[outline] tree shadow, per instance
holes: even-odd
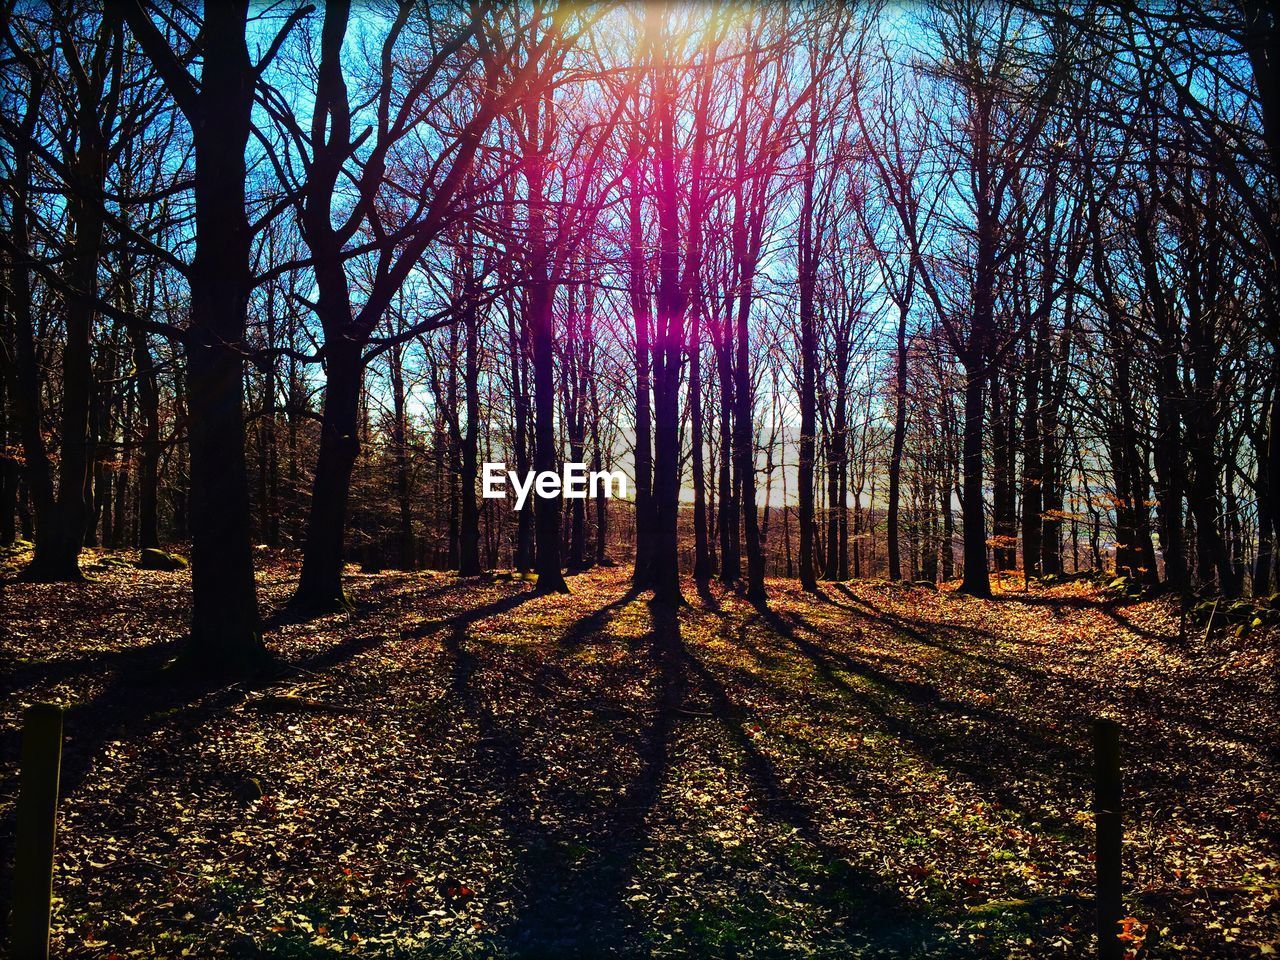
[[[965,627],[905,619],[861,601],[862,607],[848,607],[853,613],[879,621],[907,639],[955,657],[947,668],[973,680],[973,692],[995,697],[995,709],[975,700],[946,698],[936,686],[904,678],[877,662],[892,663],[891,657],[835,650],[810,638],[821,634],[799,615],[791,615],[811,636],[805,637],[776,619],[771,624],[813,662],[823,680],[843,690],[841,673],[860,678],[866,686],[849,690],[876,715],[886,730],[937,766],[962,773],[978,790],[1017,813],[1024,822],[1044,824],[1060,836],[1084,839],[1083,830],[1066,815],[1088,795],[1090,771],[1086,732],[1090,719],[1116,706],[1131,718],[1127,735],[1134,751],[1125,768],[1135,806],[1145,806],[1157,817],[1172,805],[1195,810],[1194,819],[1229,834],[1239,831],[1235,816],[1215,803],[1188,804],[1184,798],[1213,793],[1214,772],[1230,765],[1242,777],[1246,769],[1274,763],[1280,751],[1266,736],[1215,720],[1177,684],[1154,689],[1028,667],[964,647]],[[1242,770],[1240,756],[1222,757],[1210,739],[1220,735],[1250,746],[1261,757]],[[1018,697],[1012,710],[999,710],[1003,690],[1036,689],[1034,698]],[[1186,735],[1185,726],[1210,735],[1209,739]],[[1052,797],[1064,815],[1053,814],[1045,800]],[[954,636],[952,644],[938,635]]]
[[[162,725],[172,725],[175,739],[166,744],[166,748],[196,737],[205,721],[223,712],[245,695],[242,685],[225,686],[164,667],[174,648],[173,642],[140,648],[135,656],[122,660],[130,668],[117,670],[96,696],[65,708],[59,792],[60,802],[78,793],[102,755],[105,745],[113,741],[136,743]],[[0,822],[0,873],[6,893],[12,877],[16,824],[11,816]],[[4,757],[16,757],[19,750],[20,730],[7,731],[3,743]],[[6,935],[9,919],[7,909],[0,920],[0,940]],[[127,808],[123,806],[102,811],[101,817],[108,820]]]
[[[290,598],[280,601],[263,621],[263,630],[273,630],[285,626],[295,626],[311,623],[330,617],[341,617],[357,621],[363,614],[377,609],[386,599],[412,586],[412,598],[416,605],[453,593],[463,593],[481,583],[498,583],[503,579],[490,573],[470,577],[450,576],[440,582],[424,586],[422,582],[423,572],[378,573],[375,584],[348,582],[352,605],[352,610],[320,613],[294,607]]]
[[[810,638],[819,632],[801,615],[760,614],[777,634],[785,638],[810,662],[824,683],[856,701],[884,730],[936,766],[961,773],[985,795],[1020,814],[1023,820],[1042,822],[1058,832],[1085,838],[1080,826],[1065,816],[1055,816],[1025,794],[1027,777],[1034,778],[1043,791],[1070,796],[1087,794],[1089,764],[1078,746],[1063,736],[1052,736],[1031,727],[1011,715],[984,706],[947,697],[934,685],[897,676],[871,662],[872,658],[830,648]],[[864,684],[854,685],[841,674],[859,678]]]
[[[454,632],[460,629],[465,632],[466,628],[478,621],[508,612],[537,597],[534,591],[522,591],[503,596],[481,605],[417,627],[402,634],[407,639],[415,639],[430,636],[443,631]]]
[[[875,874],[852,865],[846,854],[823,836],[821,823],[811,810],[787,788],[774,765],[743,727],[750,715],[734,703],[726,687],[705,664],[690,651],[682,647],[681,658],[698,690],[708,699],[712,715],[742,759],[743,768],[758,793],[761,811],[794,828],[798,836],[817,852],[826,869],[810,894],[833,910],[839,918],[842,934],[852,943],[871,943],[874,953],[887,950],[897,957],[918,955],[961,957],[969,955],[968,948],[949,939],[941,927],[918,909],[905,902],[899,892]]]
[[[1052,610],[1067,609],[1097,611],[1128,631],[1149,641],[1163,645],[1181,645],[1181,637],[1160,634],[1143,627],[1121,613],[1123,609],[1134,604],[1144,602],[1143,598],[1116,597],[1096,600],[1080,597],[1063,597],[1016,595],[1004,595],[994,599],[996,604],[1011,603],[1027,606],[1048,608]]]
[[[498,931],[498,940],[518,956],[560,956],[641,955],[645,920],[626,900],[650,837],[651,819],[674,762],[674,743],[684,715],[705,716],[724,729],[761,801],[761,812],[795,829],[824,863],[822,889],[804,892],[834,911],[851,942],[867,942],[905,955],[943,941],[944,933],[878,877],[852,866],[845,855],[824,838],[815,816],[790,792],[769,760],[743,730],[742,717],[725,688],[683,642],[679,610],[650,603],[651,629],[645,667],[654,688],[632,744],[636,767],[616,800],[585,811],[596,826],[588,849],[569,859],[554,852],[565,836],[557,824],[539,817],[524,785],[541,763],[518,738],[497,723],[497,715],[475,691],[479,664],[464,631],[453,631],[447,643],[452,658],[451,685],[460,703],[480,728],[481,755],[488,769],[489,788],[502,797],[504,824],[519,850],[523,897],[514,918]],[[575,622],[568,631],[580,643],[589,627],[603,628],[616,601]],[[695,691],[711,705],[709,714],[683,709]],[[951,945],[950,956],[965,955]],[[559,671],[544,663],[543,673]],[[599,715],[601,704],[587,706]]]
[[[836,604],[858,615],[884,624],[913,641],[951,655],[1058,690],[1066,700],[1083,694],[1096,703],[1096,712],[1118,704],[1157,718],[1176,713],[1182,722],[1207,735],[1231,738],[1256,750],[1271,763],[1280,760],[1280,746],[1273,737],[1247,729],[1247,722],[1231,724],[1208,717],[1193,697],[1203,695],[1202,687],[1210,687],[1212,700],[1227,703],[1236,688],[1236,681],[1199,670],[1191,687],[1179,684],[1152,690],[1143,685],[1119,685],[1089,678],[1081,673],[1041,669],[1007,658],[979,652],[964,645],[965,639],[975,637],[991,642],[1037,646],[1028,640],[997,635],[990,630],[959,624],[904,618],[860,598],[841,586],[853,605]],[[1098,610],[1122,627],[1167,649],[1180,647],[1176,639],[1134,627],[1115,610],[1137,601],[1121,598],[1099,602],[1081,598],[1002,597],[988,602],[998,604],[1007,601],[1031,606],[1064,607],[1083,610]],[[1199,764],[1188,741],[1167,744],[1171,751],[1193,766]]]
[[[57,684],[80,676],[112,670],[134,673],[162,663],[178,651],[180,641],[175,638],[141,646],[132,646],[122,650],[110,650],[23,664],[7,670],[2,689],[6,697],[17,696],[27,687],[37,684]]]
[[[958,638],[966,636],[977,637],[993,642],[1001,640],[992,632],[981,628],[937,623],[921,619],[908,619],[876,606],[856,595],[843,584],[836,584],[837,589],[851,601],[851,605],[832,600],[833,604],[867,620],[880,623],[921,645],[930,647],[953,656],[969,660],[997,670],[1020,675],[1029,680],[1044,682],[1061,682],[1052,672],[1028,666],[1009,658],[997,657],[965,648],[940,638],[938,634]]]
[[[656,690],[647,706],[641,709],[637,733],[625,736],[636,770],[606,803],[584,801],[571,780],[537,784],[547,758],[535,754],[518,731],[502,719],[505,714],[483,694],[480,680],[483,664],[475,649],[479,642],[468,634],[467,626],[481,617],[455,618],[443,639],[450,665],[450,690],[465,716],[477,726],[476,752],[470,768],[498,801],[496,810],[518,859],[520,902],[515,914],[495,934],[519,956],[597,956],[603,947],[635,943],[642,933],[624,899],[647,834],[646,821],[658,798],[670,764],[672,743],[686,686],[675,651],[679,644],[678,613],[651,606],[653,621],[646,662],[640,666],[656,680]],[[636,597],[632,591],[574,623],[561,640],[562,647],[590,642],[589,631],[603,629],[611,612]],[[620,705],[577,700],[595,718],[603,717],[626,731],[618,716],[637,719]],[[543,660],[528,679],[536,684],[572,682],[559,667]],[[576,819],[592,823],[589,837],[571,827]],[[557,710],[562,714],[574,702],[557,697]],[[598,749],[614,746],[594,737],[587,745]],[[573,721],[558,718],[557,728]]]
[[[626,892],[636,872],[639,858],[649,834],[648,819],[656,804],[672,762],[673,740],[686,694],[686,679],[679,660],[680,630],[677,609],[650,603],[652,622],[648,654],[650,668],[656,675],[656,688],[647,711],[647,721],[632,743],[638,767],[625,787],[624,798],[597,813],[603,817],[603,829],[596,835],[594,852],[548,877],[545,863],[535,866],[534,875],[527,874],[529,897],[505,933],[514,944],[536,950],[552,947],[561,955],[596,956],[604,945],[622,945],[637,941],[643,933],[638,919],[626,903]]]
[[[602,642],[596,638],[605,628],[611,620],[615,612],[628,605],[639,597],[642,591],[639,587],[631,586],[623,595],[574,622],[561,636],[559,643],[568,652],[575,652],[592,643]]]

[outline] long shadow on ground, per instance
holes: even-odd
[[[1034,727],[1025,720],[1026,704],[1008,712],[945,699],[936,688],[903,681],[865,662],[873,658],[843,656],[846,669],[897,694],[916,719],[899,711],[900,720],[910,720],[909,728],[894,731],[939,765],[957,769],[1006,804],[1069,834],[1080,831],[1044,814],[1042,791],[1064,798],[1087,796],[1089,771],[1085,737],[1091,718],[1119,704],[1127,716],[1148,719],[1127,732],[1131,742],[1142,744],[1142,765],[1134,764],[1133,775],[1141,777],[1141,795],[1158,806],[1181,804],[1186,795],[1196,793],[1196,772],[1217,770],[1223,761],[1206,762],[1208,752],[1218,749],[1201,737],[1188,737],[1183,730],[1163,726],[1167,715],[1212,737],[1230,738],[1255,749],[1263,762],[1274,762],[1280,750],[1266,738],[1204,715],[1198,706],[1176,701],[1187,695],[1185,687],[1121,684],[1017,664],[1004,657],[974,649],[973,637],[996,642],[1002,639],[979,629],[899,616],[858,597],[841,583],[835,587],[851,603],[838,605],[866,621],[881,624],[911,643],[930,647],[952,658],[948,666],[973,677],[977,689],[1001,689],[1001,683],[1016,678],[1018,688],[1031,683],[1041,717]],[[1197,812],[1203,820],[1229,833],[1236,828],[1231,814],[1210,806]],[[950,722],[965,716],[983,724],[985,737],[974,738]],[[1063,606],[1106,609],[1114,604],[1067,599]],[[1210,680],[1211,689],[1225,701],[1230,692],[1221,681]],[[1044,790],[1028,791],[1025,784],[1039,782]],[[825,651],[829,663],[838,662],[833,651]],[[1013,789],[1024,780],[1022,791]]]
[[[821,818],[788,790],[771,761],[743,728],[747,715],[733,700],[728,688],[687,648],[682,653],[683,662],[710,703],[712,713],[743,761],[743,766],[759,796],[761,810],[779,822],[793,826],[805,843],[815,850],[828,869],[813,897],[838,912],[843,934],[849,943],[865,946],[866,955],[966,957],[970,953],[964,945],[944,939],[943,931],[934,921],[903,900],[897,891],[876,875],[851,865],[843,852],[823,837]]]
[[[523,862],[525,898],[520,911],[501,933],[521,955],[589,956],[624,953],[636,944],[642,934],[624,900],[647,834],[646,822],[657,801],[672,762],[673,740],[679,713],[686,696],[686,679],[679,665],[679,626],[675,613],[653,607],[653,628],[647,653],[648,665],[657,682],[651,701],[640,712],[630,746],[638,763],[625,788],[614,793],[615,800],[592,814],[600,828],[591,835],[591,849],[570,860],[543,846],[543,856],[537,856],[538,844],[528,847]],[[631,602],[635,595],[629,594],[572,625],[565,637],[572,642],[586,637],[584,623],[601,623],[601,614]],[[621,704],[593,704],[592,709],[615,715],[628,713]]]
[[[875,953],[898,956],[937,955],[944,932],[877,876],[851,866],[845,854],[824,839],[820,817],[792,795],[769,760],[745,732],[731,693],[683,642],[678,611],[650,605],[652,628],[643,656],[628,659],[631,679],[648,678],[650,692],[639,706],[624,692],[605,698],[584,695],[560,666],[548,661],[529,665],[528,683],[554,696],[559,716],[520,721],[499,706],[502,678],[486,678],[485,655],[498,655],[456,622],[444,636],[454,699],[477,729],[474,767],[498,802],[498,815],[518,860],[517,911],[495,934],[498,947],[521,957],[635,956],[647,954],[647,918],[628,900],[650,837],[660,795],[682,757],[687,735],[713,735],[712,750],[727,748],[739,757],[762,815],[793,829],[827,866],[820,888],[796,893],[835,914],[844,940]],[[625,754],[633,761],[606,798],[584,796],[583,785],[545,777],[551,759],[537,748],[553,723],[555,737],[569,736],[584,719],[596,735],[581,747],[602,762],[592,771],[589,757],[577,756],[577,772],[602,784],[617,776],[617,756]],[[561,650],[614,642],[600,634],[614,612],[637,599],[630,592],[579,618],[562,633]],[[729,956],[735,948],[700,940],[698,931],[687,929],[679,935],[694,955]],[[695,698],[710,711],[686,709]],[[687,717],[707,717],[692,731]],[[966,955],[953,941],[947,956]]]
[[[1024,723],[1013,715],[972,703],[952,699],[930,684],[895,676],[869,656],[855,656],[818,641],[818,631],[799,614],[780,615],[767,610],[760,615],[776,633],[788,640],[813,666],[824,682],[852,699],[873,716],[885,731],[937,767],[954,769],[976,785],[987,796],[1021,813],[1026,820],[1041,822],[1062,833],[1084,836],[1079,826],[1066,817],[1054,817],[1039,804],[1029,806],[1025,788],[1029,779],[1049,792],[1087,794],[1087,764],[1083,762],[1078,745],[1059,733]],[[856,677],[863,682],[856,685],[845,677]]]

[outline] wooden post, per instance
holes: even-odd
[[[1094,720],[1092,731],[1094,766],[1094,792],[1096,880],[1095,895],[1098,956],[1101,960],[1122,960],[1124,943],[1118,938],[1120,922],[1124,915],[1122,901],[1122,785],[1120,759],[1120,727],[1115,721],[1107,719]]]
[[[20,790],[18,802],[11,931],[11,957],[15,960],[47,960],[49,953],[49,930],[52,901],[52,881],[57,802],[62,744],[63,709],[55,704],[36,704],[25,710],[21,745]]]

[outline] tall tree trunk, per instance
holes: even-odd
[[[849,479],[850,469],[847,439],[848,435],[848,427],[845,406],[847,389],[837,389],[836,421],[839,425],[836,437],[836,466],[839,479],[836,502],[833,508],[838,518],[837,537],[837,565],[835,579],[840,582],[848,581],[850,575],[849,558]]]
[[[12,384],[10,392],[23,453],[25,483],[36,532],[44,518],[51,518],[56,506],[51,466],[42,425],[42,397],[34,318],[32,314],[32,290],[30,270],[26,264],[15,260],[7,264],[12,295],[10,305],[13,324],[13,362],[6,364],[7,378]],[[14,197],[11,207],[10,240],[19,258],[30,254],[30,233],[29,210],[32,171],[31,154],[43,90],[39,77],[33,77],[19,134],[15,139],[12,178]]]
[[[989,365],[994,327],[996,264],[999,245],[999,223],[994,208],[994,180],[999,176],[993,172],[989,105],[984,105],[977,111],[973,133],[975,197],[974,212],[975,257],[971,320],[961,359],[965,375],[964,419],[962,445],[963,479],[962,517],[963,521],[963,579],[960,590],[968,595],[985,598],[991,596],[988,564],[983,482],[983,458],[986,387],[993,373]]]
[[[635,325],[635,442],[634,447],[635,491],[635,558],[632,584],[638,589],[650,586],[655,545],[654,540],[653,469],[650,370],[651,359],[649,301],[645,283],[644,243],[641,205],[645,189],[639,124],[632,127],[629,160],[631,167],[631,186],[628,210],[628,294]],[[637,105],[640,96],[637,88]]]
[[[565,334],[563,340],[561,370],[561,385],[563,409],[562,418],[568,440],[568,462],[573,463],[585,463],[586,426],[586,346],[588,335],[584,316],[593,306],[588,302],[579,309],[579,285],[569,285]],[[574,498],[569,506],[568,515],[565,519],[567,531],[567,565],[570,571],[580,571],[586,568],[585,532],[586,526],[586,498]],[[587,285],[585,299],[590,300],[593,287]]]
[[[300,581],[291,603],[295,610],[318,613],[351,608],[342,583],[347,506],[352,472],[360,451],[359,418],[363,365],[358,346],[339,338],[326,347],[326,377],[319,448],[307,528],[307,535]]]
[[[461,489],[460,484],[463,437],[459,410],[458,347],[458,331],[456,323],[448,328],[447,373],[443,386],[445,399],[441,405],[444,420],[445,450],[445,470],[443,479],[446,487],[444,500],[448,507],[446,550],[443,567],[452,570],[458,569],[460,564],[461,518]]]
[[[143,424],[140,455],[139,486],[139,527],[138,546],[143,549],[159,547],[158,502],[160,444],[160,428],[159,391],[154,360],[144,332],[134,328],[131,332],[135,368],[137,372],[138,392]]]
[[[817,430],[817,319],[814,300],[817,278],[818,256],[814,234],[814,200],[819,126],[818,121],[818,98],[811,98],[808,134],[806,138],[798,242],[798,271],[800,354],[800,432],[798,450],[798,484],[799,578],[803,589],[808,592],[817,591],[816,558],[814,549],[815,515],[815,441]]]
[[[959,463],[955,412],[949,391],[944,391],[940,398],[942,426],[942,477],[940,506],[943,518],[943,534],[941,566],[943,580],[948,581],[954,579],[955,543],[954,514],[953,505],[956,500],[962,500],[962,492],[958,486]]]
[[[230,0],[205,8],[203,66],[198,92],[146,13],[134,4],[123,8],[133,32],[172,90],[181,91],[180,103],[194,131],[196,251],[191,270],[191,325],[188,341],[187,401],[190,456],[193,611],[187,661],[203,674],[241,674],[262,664],[266,654],[260,636],[251,547],[251,513],[246,465],[241,344],[244,339],[250,286],[250,229],[245,209],[246,151],[250,130],[256,75],[247,53],[246,34],[248,8],[245,0]]]
[[[692,478],[694,489],[693,523],[694,527],[694,579],[703,590],[713,574],[714,552],[708,528],[707,493],[704,454],[705,431],[704,422],[701,343],[703,316],[710,303],[703,278],[704,260],[704,223],[707,200],[704,178],[707,135],[707,124],[697,124],[697,132],[693,150],[686,265],[684,279],[684,303],[692,309],[687,347],[690,370],[688,401],[690,406]],[[695,110],[697,116],[706,118],[714,71],[715,45],[705,51]]]
[[[480,549],[479,509],[476,498],[481,411],[479,388],[480,359],[479,354],[479,308],[475,300],[476,294],[469,236],[465,278],[464,332],[465,336],[465,370],[464,379],[466,424],[462,439],[460,482],[461,492],[459,559],[459,575],[474,576],[482,572]]]
[[[1280,362],[1273,360],[1273,379],[1266,392],[1262,409],[1263,423],[1258,426],[1255,443],[1255,456],[1257,464],[1258,548],[1253,574],[1253,592],[1255,596],[1265,596],[1271,594],[1277,541],[1280,530],[1280,520],[1275,503],[1280,476],[1273,472],[1276,466],[1274,451],[1280,426],[1280,385]]]
[[[321,434],[299,584],[289,604],[296,611],[313,615],[351,608],[343,589],[344,545],[352,471],[360,451],[359,423],[363,373],[362,338],[355,325],[341,237],[332,222],[334,199],[349,138],[350,118],[341,58],[351,7],[345,0],[336,0],[325,7],[312,129],[314,155],[309,169],[300,221],[313,261],[317,295],[315,309],[324,331],[325,389],[321,420]]]
[[[839,548],[840,539],[839,534],[840,517],[838,507],[840,503],[839,497],[840,465],[835,449],[838,427],[834,424],[828,424],[825,447],[826,459],[827,514],[824,575],[828,580],[838,580]]]
[[[1014,393],[1013,378],[1004,379],[998,370],[992,376],[992,438],[993,537],[995,545],[993,551],[997,569],[1003,572],[1015,569],[1017,556],[1017,523],[1014,474],[1017,399]]]
[[[1063,522],[1065,512],[1063,455],[1058,430],[1058,404],[1056,399],[1045,407],[1041,449],[1043,456],[1041,469],[1043,497],[1042,512],[1040,573],[1045,576],[1063,574],[1062,552]]]
[[[388,350],[388,358],[392,397],[392,448],[395,476],[395,491],[398,525],[398,565],[401,570],[413,570],[416,566],[416,548],[412,517],[411,480],[407,438],[406,394],[403,371],[403,349],[398,346]]]
[[[276,361],[273,357],[264,376],[261,421],[259,429],[260,465],[260,527],[263,543],[272,548],[279,546],[279,484],[277,438],[277,372]],[[266,338],[268,349],[277,348],[277,321],[274,298],[269,297],[266,310]]]
[[[110,528],[109,485],[101,454],[101,447],[104,440],[108,438],[110,418],[110,391],[103,391],[98,385],[101,378],[95,373],[91,379],[90,410],[87,449],[88,467],[84,484],[85,527],[82,539],[83,547],[99,547],[98,526],[105,516],[107,522],[102,531],[102,544],[107,545],[110,540]],[[126,388],[122,393],[130,392]],[[130,438],[125,437],[126,444]]]
[[[701,304],[694,304],[688,348],[689,370],[688,402],[690,406],[692,479],[694,490],[693,519],[695,544],[693,579],[700,585],[706,585],[712,577],[714,564],[708,525],[706,466],[704,458],[704,417],[701,368]]]
[[[190,538],[190,472],[189,455],[190,445],[189,441],[176,443],[175,460],[175,476],[171,491],[173,514],[173,535],[176,539],[184,541]],[[189,429],[189,410],[186,401],[185,376],[179,375],[174,378],[174,407],[175,421],[184,429]],[[296,435],[293,442],[296,451]],[[294,462],[296,467],[296,456]]]
[[[887,524],[889,579],[896,582],[902,579],[899,540],[899,529],[901,474],[906,425],[907,349],[906,331],[909,308],[909,299],[899,304],[895,361],[895,410],[889,478]]]
[[[654,348],[655,397],[654,498],[656,529],[650,579],[656,603],[672,607],[682,602],[679,569],[679,497],[681,476],[679,396],[680,390],[680,370],[686,344],[684,332],[685,294],[680,278],[678,207],[675,165],[675,130],[674,83],[666,64],[657,70],[658,156],[658,189],[657,196],[659,241],[658,306]],[[653,16],[652,6],[646,16]]]
[[[119,467],[111,481],[114,502],[111,514],[111,527],[109,535],[104,526],[104,537],[108,537],[111,546],[118,548],[128,543],[138,543],[138,537],[130,537],[127,521],[127,506],[130,492],[128,458],[122,456]],[[126,445],[133,436],[134,406],[132,391],[124,391],[121,402],[122,407],[120,436]]]
[[[1183,526],[1183,500],[1186,484],[1186,470],[1182,447],[1182,437],[1179,360],[1182,347],[1180,325],[1160,276],[1159,261],[1162,255],[1152,242],[1157,230],[1155,204],[1140,194],[1137,229],[1134,230],[1147,300],[1151,304],[1156,335],[1161,347],[1156,362],[1156,425],[1153,448],[1159,518],[1159,529],[1167,587],[1183,592],[1189,584]],[[1152,141],[1151,156],[1147,164],[1151,197],[1161,189],[1156,179],[1155,145]]]
[[[747,598],[753,603],[762,605],[767,602],[764,581],[763,545],[758,523],[758,508],[756,502],[754,430],[753,415],[753,392],[751,384],[748,321],[754,265],[753,261],[743,272],[736,331],[737,351],[734,432],[734,444],[737,469],[741,484],[741,496],[747,555]]]
[[[1045,356],[1050,349],[1047,318],[1030,348],[1031,355],[1027,364],[1024,388],[1026,398],[1023,425],[1022,520],[1022,552],[1024,577],[1028,580],[1042,575],[1042,551],[1044,475],[1041,418],[1042,377],[1046,363]]]
[[[720,579],[726,587],[734,587],[741,575],[740,530],[739,502],[736,495],[738,486],[732,471],[734,463],[732,417],[735,409],[731,327],[727,303],[723,321],[713,327],[713,345],[717,362],[717,378],[720,392],[719,419],[720,460],[717,479],[719,492],[718,523],[720,542]]]
[[[972,596],[989,597],[991,593],[987,562],[987,549],[983,489],[983,423],[987,375],[984,370],[966,368],[964,392],[962,517],[963,527],[963,578],[961,591]]]
[[[77,72],[76,152],[69,164],[74,177],[67,203],[72,235],[66,278],[71,291],[65,303],[66,339],[62,354],[62,397],[56,502],[41,497],[36,500],[36,536],[34,557],[22,573],[22,579],[45,582],[82,580],[77,560],[91,520],[88,493],[92,479],[90,408],[93,394],[91,343],[105,212],[106,145],[98,114],[107,79],[103,69],[92,69],[88,72]],[[106,43],[105,35],[97,42]]]
[[[596,535],[594,560],[597,565],[602,566],[610,565],[608,554],[608,493],[601,483],[596,490],[595,505]],[[602,414],[598,386],[600,377],[593,375],[588,378],[588,386],[592,412],[591,427],[593,455],[592,466],[593,473],[603,471],[604,455],[601,427]]]
[[[529,418],[527,324],[517,323],[517,306],[510,302],[507,306],[509,352],[511,359],[511,374],[514,423],[513,443],[518,475],[525,476],[530,467],[528,422]],[[531,570],[533,565],[533,504],[526,502],[525,507],[518,513],[513,565],[516,570],[523,572]],[[526,315],[528,310],[526,289],[522,307]]]
[[[764,561],[756,498],[754,426],[754,395],[751,375],[749,323],[755,278],[760,252],[760,236],[763,229],[763,210],[756,209],[748,222],[749,198],[745,179],[738,184],[731,235],[731,243],[736,285],[736,310],[734,335],[736,351],[734,395],[733,446],[747,553],[747,599],[758,606],[768,603],[764,584]],[[739,124],[737,149],[739,169],[745,168],[745,121]]]
[[[534,382],[534,468],[537,473],[556,472],[555,410],[556,406],[554,357],[555,323],[553,311],[554,291],[550,276],[547,248],[543,149],[540,143],[540,105],[536,100],[531,106],[530,141],[538,145],[525,164],[529,198],[528,318]],[[568,593],[561,562],[561,501],[559,497],[536,497],[534,517],[535,565],[538,593]]]
[[[17,540],[16,512],[18,495],[19,458],[11,454],[11,420],[9,400],[14,372],[7,360],[12,355],[13,347],[9,319],[8,299],[7,264],[0,260],[0,322],[0,547],[11,547]]]

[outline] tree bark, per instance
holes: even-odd
[[[655,545],[654,540],[653,467],[650,369],[651,358],[649,300],[646,289],[641,200],[645,189],[639,124],[632,128],[629,154],[631,187],[628,210],[628,293],[635,325],[635,439],[634,443],[635,497],[635,558],[633,572],[633,586],[639,590],[650,586]],[[639,105],[639,90],[635,96]]]
[[[887,524],[889,579],[896,582],[902,579],[899,539],[901,474],[906,426],[907,348],[906,335],[909,301],[899,304],[895,361],[895,412],[889,478]]]
[[[357,346],[340,340],[326,347],[326,378],[319,448],[307,528],[307,539],[299,585],[291,602],[294,609],[311,613],[320,613],[351,608],[342,584],[346,514],[352,471],[360,450],[358,427],[363,366]]]
[[[135,3],[122,8],[133,32],[179,102],[194,131],[196,252],[191,269],[191,322],[187,347],[188,362],[186,399],[190,455],[193,613],[191,636],[183,658],[202,675],[242,675],[262,665],[267,656],[260,637],[251,547],[251,517],[245,454],[241,344],[244,339],[250,283],[250,229],[245,209],[246,151],[249,136],[256,78],[246,45],[247,3],[241,0],[208,5],[203,26],[204,60],[198,92],[150,19]]]
[[[650,578],[655,602],[670,607],[683,603],[679,572],[679,496],[681,475],[679,398],[681,365],[686,345],[684,332],[685,292],[680,279],[678,208],[675,163],[675,116],[673,80],[665,63],[656,70],[657,111],[658,119],[657,195],[659,243],[658,254],[658,303],[654,347],[655,425],[654,498],[656,533]],[[652,16],[655,8],[649,7],[645,16]]]
[[[983,420],[985,408],[985,388],[987,376],[984,370],[966,369],[965,378],[962,468],[963,578],[961,591],[971,596],[990,597],[991,593],[987,562],[987,549],[983,489]]]
[[[718,473],[718,523],[720,543],[720,580],[727,587],[733,587],[741,577],[740,518],[737,483],[733,471],[734,460],[732,419],[735,408],[732,339],[730,316],[730,304],[726,303],[722,321],[713,325],[713,347],[717,363],[717,375],[720,397],[718,425],[720,445],[720,459]]]
[[[528,262],[526,280],[528,288],[528,319],[534,383],[534,469],[536,473],[557,472],[555,425],[555,324],[553,310],[554,289],[550,277],[547,247],[544,172],[545,155],[540,139],[540,102],[535,98],[530,107],[530,142],[535,145],[533,153],[525,158],[524,166],[528,192]],[[534,507],[535,572],[537,576],[537,592],[542,593],[568,593],[561,562],[561,501],[559,497],[536,497]]]
[[[479,310],[475,300],[475,286],[469,245],[465,267],[464,311],[465,357],[465,404],[466,424],[462,439],[460,480],[461,500],[459,558],[459,575],[472,577],[481,573],[479,510],[476,498],[480,427],[480,403]]]
[[[161,453],[159,391],[154,359],[144,331],[135,328],[130,330],[137,379],[140,410],[143,422],[141,443],[139,476],[138,545],[141,549],[158,548],[160,544],[158,516],[159,461]]]
[[[798,242],[798,273],[800,348],[800,432],[798,450],[798,480],[799,578],[803,589],[808,592],[817,591],[816,560],[814,547],[815,517],[815,442],[817,430],[816,404],[817,354],[817,320],[814,301],[818,261],[814,232],[814,200],[818,128],[817,101],[815,97],[811,102],[809,129],[806,141]]]

